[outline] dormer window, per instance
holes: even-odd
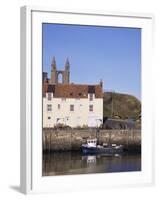
[[[86,97],[86,94],[84,92],[83,96]]]

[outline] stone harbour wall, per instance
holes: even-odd
[[[98,144],[102,145],[104,143],[111,143],[120,144],[124,145],[125,149],[130,150],[140,150],[141,148],[141,130],[101,130],[97,133],[96,130],[91,130],[87,129],[81,130],[72,129],[68,130],[57,130],[50,128],[43,128],[43,134],[42,138],[43,146],[43,151],[65,151],[76,150],[80,150],[81,145],[85,143],[88,138],[96,138],[96,136],[98,140]]]

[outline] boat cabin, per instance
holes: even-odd
[[[97,139],[87,139],[87,145],[90,147],[96,147],[97,145]]]

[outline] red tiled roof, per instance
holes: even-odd
[[[55,98],[86,98],[88,97],[88,93],[93,93],[95,94],[95,98],[103,98],[103,93],[102,88],[100,84],[98,85],[94,85],[70,84],[62,84],[52,85],[45,83],[43,85],[43,94],[48,92],[53,93]]]

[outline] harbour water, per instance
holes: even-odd
[[[85,174],[96,173],[101,173],[122,172],[141,171],[141,154],[139,153],[125,153],[121,155],[117,154],[116,154],[112,156],[104,154],[94,155],[83,155],[81,152],[77,151],[68,151],[66,152],[60,152],[44,153],[43,156],[43,170],[42,172],[43,176],[65,175]]]

